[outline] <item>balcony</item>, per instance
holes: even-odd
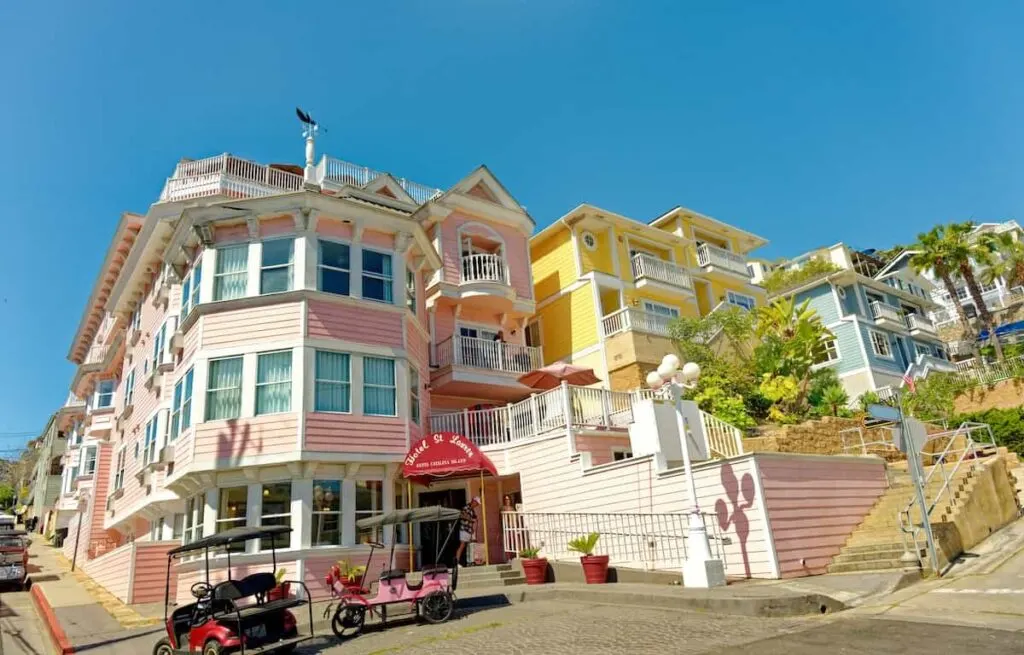
[[[697,247],[697,254],[698,264],[704,272],[723,271],[741,277],[746,280],[750,280],[750,274],[745,257],[737,253],[705,243]]]
[[[632,331],[664,337],[670,337],[670,325],[675,318],[631,308],[624,308],[605,316],[602,320],[604,335],[608,337],[621,332]]]
[[[624,430],[633,420],[632,407],[633,397],[631,393],[567,385],[532,396],[528,399],[493,409],[474,410],[432,415],[428,417],[427,426],[430,432],[451,431],[464,435],[479,446],[498,446],[565,431],[569,427],[582,430]]]
[[[872,301],[869,306],[871,315],[876,325],[900,331],[907,330],[907,323],[902,309],[879,301]]]
[[[480,282],[506,284],[508,283],[506,267],[502,256],[497,254],[483,253],[464,255],[461,259],[461,284],[468,284]]]
[[[906,322],[907,326],[912,336],[924,336],[937,337],[937,329],[930,319],[924,316],[917,314],[906,314]]]
[[[649,283],[653,283],[657,286],[666,287],[670,290],[675,291],[681,290],[690,293],[694,292],[691,279],[687,271],[683,268],[671,262],[659,259],[648,254],[638,253],[632,257],[631,263],[634,280],[637,287],[641,288]]]
[[[473,397],[493,397],[499,399],[512,400],[522,398],[530,391],[516,380],[519,376],[543,365],[542,352],[540,348],[470,337],[454,336],[439,343],[435,348],[434,367],[431,376],[431,387],[435,393]]]

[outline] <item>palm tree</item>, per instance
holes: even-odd
[[[844,407],[848,404],[849,400],[848,396],[845,390],[842,386],[837,384],[826,387],[822,395],[821,402],[830,408],[833,416],[838,416],[840,406]]]
[[[918,234],[918,241],[913,247],[914,252],[909,261],[911,267],[918,275],[929,270],[941,281],[953,304],[959,320],[968,336],[973,337],[973,332],[963,307],[959,302],[953,277],[958,268],[955,254],[952,250],[950,240],[946,237],[946,226],[937,226],[928,232]]]
[[[1002,278],[1008,288],[1024,287],[1024,241],[1017,240],[1011,233],[1005,232],[997,235],[985,235],[981,240],[993,254],[992,260],[982,273],[982,281],[986,284],[994,284]]]
[[[960,275],[964,280],[976,307],[982,324],[986,327],[998,361],[1003,361],[1002,345],[995,333],[995,321],[984,300],[974,267],[976,265],[983,269],[993,264],[993,253],[991,244],[987,238],[971,239],[975,224],[971,222],[962,222],[949,225],[949,237],[953,245],[953,250]]]

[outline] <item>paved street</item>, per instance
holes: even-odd
[[[29,592],[2,592],[0,596],[0,655],[50,655],[49,639],[44,637],[44,628],[38,617]]]

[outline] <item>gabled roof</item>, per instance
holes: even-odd
[[[734,233],[752,244],[750,250],[766,245],[769,241],[761,236],[685,207],[678,205],[649,221],[652,226],[659,227],[681,215],[685,215],[714,225],[727,234]]]
[[[363,187],[364,190],[390,197],[397,200],[415,205],[419,204],[408,194],[397,179],[389,173],[384,172]]]
[[[454,185],[441,196],[440,201],[453,194],[457,194],[472,197],[493,203],[506,209],[524,214],[529,220],[532,225],[536,223],[527,211],[511,194],[486,165],[481,164],[468,175]]]

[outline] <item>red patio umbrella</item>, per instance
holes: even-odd
[[[564,381],[570,384],[584,386],[597,383],[601,381],[594,373],[592,369],[576,366],[560,361],[534,370],[519,377],[518,382],[531,388],[545,390],[556,388]]]

